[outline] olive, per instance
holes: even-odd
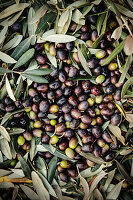
[[[9,105],[13,103],[13,100],[8,97],[6,97],[4,101],[6,105]]]
[[[81,117],[81,121],[86,124],[91,124],[92,120],[88,115],[84,115]]]
[[[33,96],[33,99],[32,99],[34,103],[39,103],[41,99],[40,98],[37,94],[34,98]],[[46,93],[41,93],[44,94]]]
[[[29,115],[30,119],[35,120],[37,117],[36,113],[32,111],[30,111]]]
[[[78,128],[78,127],[80,123],[80,121],[75,119],[73,119],[70,123],[70,128],[73,130],[77,128]]]
[[[77,168],[80,170],[85,170],[87,168],[87,164],[83,162],[80,162],[80,161],[76,163]]]
[[[63,169],[59,164],[57,168],[58,172],[60,172],[61,173],[65,171],[64,167]]]
[[[74,86],[74,82],[70,80],[68,80],[64,82],[67,87],[73,87]]]
[[[82,91],[82,90],[81,86],[77,86],[74,88],[74,92],[76,95],[80,95]]]
[[[106,87],[111,81],[110,77],[108,78],[106,78],[104,82],[102,84],[103,87]]]
[[[43,142],[41,143],[48,143],[50,139],[50,136],[46,134],[45,133],[42,137],[41,141]]]
[[[63,92],[61,89],[57,89],[54,95],[56,98],[60,98],[62,96]]]
[[[67,59],[67,52],[66,51],[62,49],[58,49],[57,52],[57,58],[61,60],[62,60],[62,61]]]
[[[36,59],[38,64],[40,64],[44,65],[46,63],[47,59],[45,56],[41,55],[37,54],[39,55],[36,55]]]
[[[129,143],[132,144],[133,144],[133,139],[132,135],[129,139]]]
[[[91,124],[93,126],[97,125],[96,124],[96,120],[97,119],[93,118]]]
[[[100,50],[96,53],[95,57],[96,55],[96,58],[101,59],[105,57],[106,53],[104,50]]]
[[[107,108],[103,108],[101,111],[101,115],[106,116],[107,116],[107,117],[112,115],[112,110],[111,110]]]
[[[71,149],[75,149],[77,147],[78,143],[78,141],[76,137],[72,137],[69,142],[69,146]]]
[[[43,123],[49,125],[50,123],[50,119],[47,117],[43,118],[42,119]]]
[[[50,74],[51,77],[56,77],[57,76],[59,72],[57,68],[53,70]],[[45,77],[46,79],[46,76]]]
[[[68,51],[72,51],[74,47],[74,42],[69,42],[67,43],[66,44],[66,48]]]
[[[81,116],[81,112],[77,109],[72,109],[71,112],[71,116],[76,119],[79,119]]]
[[[46,160],[47,159],[51,159],[53,156],[50,152],[46,152],[45,155]]]
[[[111,124],[115,126],[116,126],[120,123],[121,119],[121,116],[119,114],[115,114],[111,116]]]
[[[91,89],[91,93],[96,96],[101,95],[101,88],[98,86],[93,86]]]
[[[50,121],[50,125],[55,126],[57,123],[58,122],[54,119],[51,119]]]
[[[108,95],[104,96],[103,101],[104,103],[108,103],[112,101],[113,99],[113,98],[112,94],[106,94]]]
[[[56,47],[60,49],[64,49],[65,47],[65,43],[57,43]]]
[[[71,168],[69,169],[68,170],[68,174],[70,177],[75,178],[78,174],[76,170],[77,169]]]
[[[17,161],[16,160],[12,160],[10,164],[12,166],[10,167],[15,167]]]
[[[107,130],[103,131],[102,137],[107,143],[111,143],[112,141],[112,139],[107,131],[105,131]]]
[[[115,92],[115,86],[112,84],[110,84],[106,87],[105,91],[106,89],[106,93],[111,94]]]
[[[30,144],[28,143],[24,143],[22,147],[23,150],[28,151],[30,148]]]
[[[61,86],[61,85],[59,81],[54,81],[50,83],[49,86],[51,89],[56,90]]]
[[[20,99],[15,101],[15,106],[20,109],[23,108],[22,101]]]
[[[102,40],[101,40],[99,45],[101,49],[106,49],[107,45],[107,41],[104,39]]]
[[[68,158],[73,159],[75,155],[75,154],[74,150],[70,148],[66,148],[65,153],[66,154]]]
[[[67,129],[64,134],[65,139],[66,138],[70,138],[74,136],[74,134],[73,130],[69,129]]]
[[[97,39],[98,37],[98,34],[96,30],[93,30],[91,34],[91,39],[94,43]]]
[[[41,128],[43,124],[41,123],[43,122],[37,121],[34,122],[34,127],[37,128]]]
[[[100,147],[104,147],[105,146],[105,142],[102,138],[98,138],[100,139],[97,139],[97,145]]]
[[[69,178],[67,174],[65,173],[60,173],[59,178],[60,176],[61,181],[66,182],[66,184],[69,180]]]
[[[89,22],[93,24],[96,24],[97,18],[97,16],[95,15],[91,16],[90,14],[88,17]]]
[[[70,112],[72,108],[72,107],[73,106],[68,103],[67,103],[63,105],[62,108],[63,113],[65,113],[65,114]]]
[[[31,88],[30,88],[28,92],[29,96],[31,97],[35,97],[37,95],[37,91],[35,89]]]
[[[78,106],[78,101],[76,96],[70,96],[68,100],[69,104],[71,104],[73,106]]]
[[[59,81],[63,82],[62,83],[66,81],[66,76],[65,72],[59,72]]]
[[[96,118],[96,122],[98,126],[99,124],[99,126],[103,124],[103,118],[100,116]]]
[[[33,129],[33,133],[32,131],[34,137],[41,137],[42,133],[42,130],[40,129]]]
[[[108,47],[106,50],[107,54],[109,55],[113,52],[113,48],[112,47]]]
[[[49,143],[54,145],[54,144],[58,143],[59,139],[56,135],[55,135],[51,137]]]
[[[64,115],[62,113],[58,115],[58,123],[63,123],[64,121]]]
[[[33,104],[32,106],[32,110],[34,113],[38,113],[39,110],[38,105],[39,104]]]
[[[81,32],[87,32],[89,28],[87,25],[82,25],[81,30]]]
[[[85,144],[90,142],[94,142],[94,138],[92,136],[88,135],[84,135],[82,138],[82,142]]]
[[[88,81],[84,81],[83,80],[82,85],[83,90],[88,90],[90,87],[90,82]]]
[[[98,77],[97,75],[96,82],[96,83],[100,84],[104,82],[105,78],[105,76],[103,75],[99,75]]]
[[[51,125],[46,125],[45,127],[45,131],[48,132],[53,132],[54,131],[54,127]]]
[[[88,107],[89,105],[87,101],[83,101],[78,105],[78,109],[81,111],[85,111]]]
[[[79,124],[79,127],[82,129],[87,129],[89,125],[90,124],[86,124],[82,122]]]
[[[24,136],[25,140],[30,141],[32,140],[32,134],[30,132],[26,131],[23,133],[23,138]]]
[[[13,112],[15,110],[15,106],[13,105],[9,105],[7,106],[6,107],[6,112]]]
[[[4,104],[2,103],[0,103],[0,110],[4,112],[6,111],[6,108]]]
[[[100,127],[98,126],[94,126],[92,129],[92,133],[95,138],[100,138],[102,134],[102,131]]]
[[[57,105],[61,106],[67,102],[67,99],[63,96],[59,98],[56,103],[57,103]]]
[[[92,74],[95,76],[99,76],[102,72],[102,70],[100,66],[95,67],[97,68],[92,69]]]
[[[24,127],[28,124],[27,123],[26,119],[22,118],[19,120],[20,128],[21,126]]]
[[[88,107],[87,112],[90,116],[91,117],[93,118],[93,116],[94,118],[96,114],[94,109],[93,108],[89,108]]]
[[[21,147],[25,142],[25,140],[23,136],[19,136],[17,140],[17,142]]]
[[[116,70],[118,66],[118,64],[116,63],[111,63],[108,65],[108,69],[111,71]]]
[[[81,40],[86,41],[89,39],[90,35],[90,33],[88,32],[83,32],[82,34],[81,32],[80,38]]]
[[[70,27],[69,25],[69,30],[73,32],[76,30],[77,26],[78,25],[74,22],[71,22]]]
[[[16,22],[10,27],[12,32],[21,32],[22,28],[22,24],[18,22]]]
[[[95,113],[96,115],[100,115],[101,112],[99,108],[95,108]]]
[[[112,110],[115,108],[115,104],[111,102],[108,103],[108,107],[111,111]]]
[[[60,123],[58,124],[57,124],[56,128],[56,132],[59,133],[65,132],[66,128],[66,127],[64,123]]]
[[[35,47],[35,51],[42,51],[44,48],[44,44],[42,43],[36,43],[34,49]]]
[[[88,153],[92,153],[93,151],[93,146],[90,144],[84,144],[81,148],[82,151]]]
[[[16,119],[21,118],[22,117],[24,113],[22,112],[20,112],[15,114],[12,116]]]
[[[52,91],[50,89],[47,93],[47,98],[50,100],[54,100],[55,98],[55,93]]]
[[[96,157],[100,157],[101,155],[101,149],[96,145],[94,145],[93,155]]]
[[[114,39],[110,36],[112,36],[112,32],[108,31],[106,34],[106,39],[108,42],[112,42],[113,40]]]
[[[76,63],[79,64],[80,64],[80,59],[79,61],[78,53],[76,52],[73,53],[73,58]]]
[[[12,119],[11,121],[10,119],[9,125],[10,123],[10,127],[16,127],[18,125],[18,121],[16,119]]]
[[[64,151],[66,149],[67,145],[68,144],[64,141],[63,141],[61,142],[60,142],[58,146],[61,151]]]
[[[40,111],[45,113],[46,112],[47,112],[49,108],[49,104],[46,100],[42,100],[44,101],[41,101],[39,105],[39,109]]]
[[[54,113],[58,112],[59,110],[59,106],[55,104],[53,105],[51,105],[49,109],[49,112],[53,114]]]
[[[108,152],[109,148],[110,148],[108,144],[105,144],[104,148],[103,146],[102,149],[102,155],[104,155]]]
[[[114,155],[111,153],[110,153],[104,157],[104,160],[107,162],[109,162],[113,160],[114,159]]]
[[[87,131],[83,129],[80,129],[80,127],[77,131],[77,133],[81,138],[85,136],[86,134],[87,136]]]
[[[93,46],[93,42],[91,40],[87,40],[86,43],[87,47],[91,48]]]
[[[44,85],[40,85],[37,87],[37,91],[40,92],[46,92],[48,89],[48,85],[46,84],[42,84]]]
[[[81,94],[78,98],[79,101],[83,101],[87,100],[87,95],[85,94]]]
[[[116,101],[120,101],[121,99],[121,89],[116,89],[116,90],[113,96]]]
[[[51,56],[56,56],[56,52],[55,45],[54,44],[50,44],[49,48],[49,52]]]
[[[71,66],[69,70],[68,76],[71,78],[75,78],[77,74],[78,71],[75,67]]]
[[[103,100],[103,96],[101,95],[97,96],[96,96],[95,100],[96,104],[100,104]]]
[[[92,69],[96,67],[98,63],[97,59],[93,58],[92,58],[88,60],[88,64],[89,68],[90,68]]]

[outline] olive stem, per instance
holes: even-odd
[[[122,15],[121,18],[123,20],[124,24],[128,30],[131,36],[133,37],[133,35],[127,23],[123,17]]]

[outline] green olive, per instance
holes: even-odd
[[[73,159],[75,155],[74,151],[72,150],[74,149],[68,148],[65,150],[65,152],[68,158]]]
[[[116,70],[118,66],[118,64],[116,63],[111,63],[108,65],[108,69],[111,71]]]
[[[105,80],[105,76],[103,75],[99,75],[98,77],[97,75],[96,82],[96,83],[100,84],[104,82]]]
[[[95,111],[96,115],[100,115],[100,109],[99,108],[95,108]]]
[[[29,114],[30,118],[30,119],[35,120],[37,117],[36,113],[35,113],[32,111],[31,110]]]
[[[69,146],[71,149],[75,149],[77,147],[78,143],[78,141],[76,137],[75,137],[71,138],[71,140],[69,142]]]
[[[95,104],[100,104],[101,103],[103,99],[102,95],[98,95],[100,96],[96,96],[95,102],[97,103]]]
[[[16,164],[16,160],[12,160],[10,164],[13,168]]]
[[[89,104],[89,106],[93,106],[95,102],[96,101],[92,98],[88,98],[87,100]]]
[[[44,49],[47,51],[49,51],[50,44],[47,42],[44,44]]]
[[[50,144],[54,144],[58,143],[59,139],[56,135],[55,135],[51,137],[50,140]]]
[[[93,118],[91,124],[93,126],[97,125],[96,124],[96,120],[97,119]]]
[[[42,122],[38,121],[34,122],[34,127],[37,128],[41,128],[42,126]]]
[[[50,122],[51,125],[54,126],[58,123],[57,122],[55,119],[51,119]]]
[[[68,121],[65,123],[66,127],[66,128],[70,128],[70,122]]]
[[[96,54],[96,58],[101,59],[105,57],[106,53],[104,50],[99,50]]]
[[[24,144],[25,142],[25,140],[23,136],[19,136],[17,140],[17,142],[20,146]]]
[[[70,164],[67,160],[63,160],[60,162],[60,166],[63,168],[70,168]]]

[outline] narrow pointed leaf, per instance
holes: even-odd
[[[128,79],[123,86],[121,94],[121,98],[123,98],[127,91],[130,86],[133,85],[133,77],[132,77]]]
[[[1,148],[2,153],[10,160],[12,159],[12,156],[10,148],[8,141],[4,138],[0,140]]]
[[[2,60],[4,62],[14,64],[12,63],[16,63],[16,60],[8,55],[0,51],[0,60]]]
[[[29,199],[34,200],[39,200],[39,196],[30,188],[24,185],[20,184],[20,187]]]
[[[118,197],[120,193],[122,186],[124,180],[122,180],[122,181],[115,185],[114,187],[109,193],[106,198],[108,200],[116,200]]]
[[[124,145],[125,145],[125,138],[122,136],[120,128],[117,126],[113,126],[111,123],[108,127],[109,129],[118,140]]]
[[[0,125],[0,133],[9,143],[10,141],[10,136],[7,131],[6,128]]]
[[[31,177],[31,171],[29,166],[23,157],[20,157],[20,160],[21,166],[26,177],[29,178]]]
[[[12,91],[10,83],[6,75],[6,86],[7,92],[10,98],[14,101],[16,101],[15,97],[14,96],[13,91]]]

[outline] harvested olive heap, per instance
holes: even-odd
[[[84,178],[87,177],[90,185],[94,186],[93,179],[100,177],[99,181],[113,169],[112,180],[115,173],[115,162],[127,182],[132,185],[132,180],[119,162],[126,162],[128,153],[132,160],[132,154],[133,137],[132,130],[133,126],[132,115],[132,91],[133,61],[132,57],[133,51],[131,45],[133,42],[132,25],[128,26],[121,16],[121,19],[110,11],[107,2],[96,3],[92,2],[89,7],[82,8],[85,5],[78,1],[79,7],[75,8],[76,4],[73,5],[74,12],[68,7],[69,14],[68,20],[72,14],[72,18],[67,25],[65,19],[68,13],[64,8],[61,9],[56,5],[58,12],[58,16],[48,7],[49,11],[44,11],[34,24],[35,19],[33,9],[29,10],[28,19],[28,31],[23,19],[17,21],[10,26],[8,32],[8,38],[4,44],[3,49],[9,56],[9,58],[5,57],[1,62],[0,73],[0,84],[1,88],[0,93],[0,108],[1,158],[3,154],[3,164],[1,168],[7,169],[10,167],[20,170],[20,165],[23,171],[20,174],[20,178],[23,178],[22,173],[28,178],[32,178],[33,186],[36,179],[45,185],[51,195],[55,197],[55,192],[53,188],[57,187],[56,181],[59,180],[59,185],[68,187],[68,191],[72,187],[74,192],[80,189],[81,199],[83,199],[82,188],[83,186],[84,192],[88,184]],[[18,45],[14,44],[10,47],[10,39],[13,40],[14,35],[19,40]],[[116,177],[116,182],[124,181],[118,174]],[[94,172],[100,169],[99,176]],[[79,178],[82,183],[82,187],[78,183]],[[103,177],[100,175],[103,171],[105,173]],[[85,199],[90,199],[91,193]],[[104,190],[106,191],[107,187],[105,183]],[[54,6],[51,2],[48,6]],[[61,27],[64,22],[64,30]],[[48,18],[47,25],[44,23]],[[35,25],[33,30],[31,24]],[[37,193],[39,189],[35,186]],[[36,28],[36,35],[33,33]],[[10,62],[5,62],[7,58]],[[92,179],[88,178],[92,174]],[[44,22],[40,21],[44,18]],[[102,187],[98,191],[102,191]],[[20,188],[24,191],[24,187]]]

